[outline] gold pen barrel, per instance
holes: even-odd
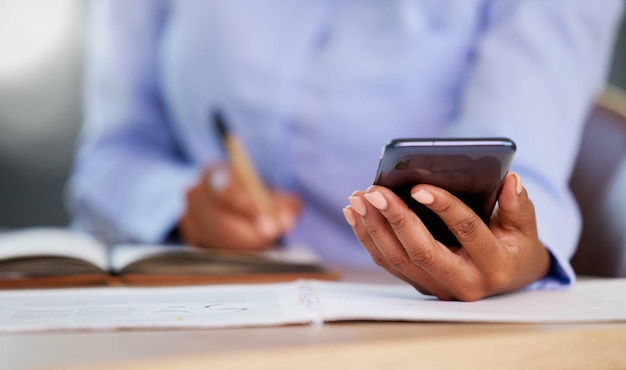
[[[228,133],[224,138],[224,144],[230,158],[232,169],[235,175],[240,180],[254,200],[259,208],[270,215],[275,216],[275,209],[272,197],[252,163],[252,162],[240,139]]]

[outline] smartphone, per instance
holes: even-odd
[[[374,183],[389,188],[401,198],[419,217],[434,237],[448,247],[461,247],[460,243],[437,214],[413,199],[410,193],[412,188],[418,184],[431,184],[445,189],[467,204],[487,225],[495,207],[505,177],[508,172],[516,150],[516,144],[509,138],[402,138],[393,140],[384,146],[380,159]]]

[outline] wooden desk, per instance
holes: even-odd
[[[516,368],[578,368],[582,369],[626,368],[626,323],[564,325],[436,323],[391,323],[346,322],[313,327],[304,325],[279,327],[206,330],[104,332],[90,333],[56,333],[0,335],[0,369],[48,368],[65,369],[199,369],[244,368],[265,369],[352,368],[356,369],[421,368],[505,369]],[[346,274],[346,280],[366,282],[392,280],[383,274],[374,274],[368,272]]]

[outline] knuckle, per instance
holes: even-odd
[[[506,271],[502,269],[498,269],[490,274],[488,279],[490,287],[495,290],[499,290],[499,288],[503,287],[510,283],[510,278],[511,280],[510,274]]]
[[[395,215],[387,216],[387,222],[393,231],[399,238],[404,239],[412,239],[416,232],[415,224],[413,223],[411,218],[402,213]]]
[[[454,209],[453,204],[451,201],[447,200],[441,200],[435,204],[431,205],[433,206],[433,210],[440,214],[451,213]]]
[[[478,218],[471,218],[469,219],[465,219],[455,224],[450,227],[451,231],[460,239],[466,239],[471,237],[475,235],[482,221]]]
[[[407,225],[407,219],[404,215],[400,214],[394,214],[396,215],[391,215],[387,217],[387,221],[391,227],[395,230],[402,230],[406,229]]]
[[[380,239],[383,235],[383,231],[381,230],[377,227],[372,227],[368,225],[366,228],[367,230],[367,232],[371,238],[375,240]]]
[[[407,259],[401,256],[392,256],[394,257],[387,258],[387,261],[390,266],[396,270],[402,271],[406,270],[408,263]]]
[[[412,248],[409,255],[411,259],[415,264],[425,268],[431,267],[435,265],[436,261],[435,255],[433,250],[429,248],[417,247],[419,248]]]

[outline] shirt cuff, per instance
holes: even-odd
[[[576,277],[569,263],[565,262],[557,256],[549,249],[548,250],[550,257],[550,269],[547,275],[543,278],[527,286],[527,290],[552,289],[559,289],[571,287],[575,283]]]

